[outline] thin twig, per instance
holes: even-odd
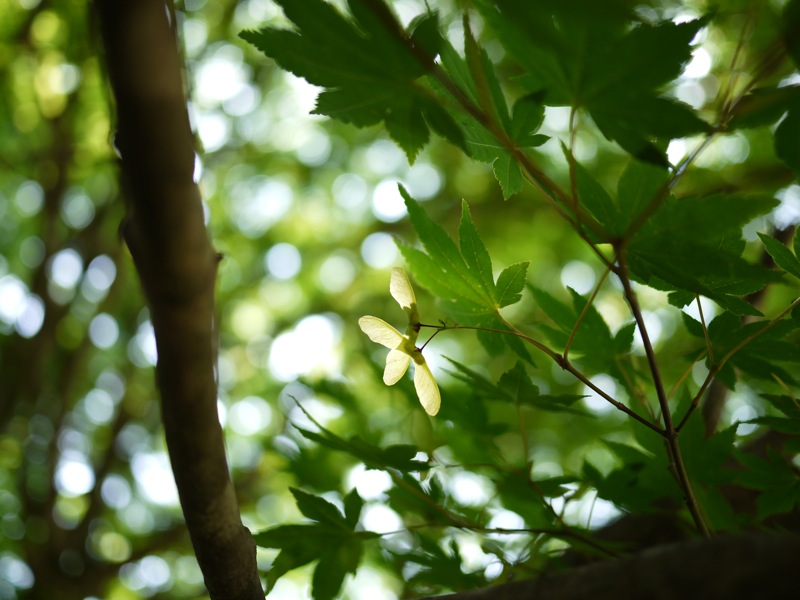
[[[625,295],[639,329],[663,419],[666,443],[671,464],[679,484],[684,494],[685,503],[699,532],[705,537],[710,537],[709,529],[703,517],[696,498],[683,461],[678,440],[678,433],[673,425],[672,418],[660,371],[657,362],[654,349],[648,335],[643,316],[629,277],[624,252],[619,252],[618,257],[618,268],[617,273],[622,283]]]
[[[433,325],[420,323],[420,327],[427,327],[442,330],[458,329],[490,332],[515,336],[532,345],[548,356],[563,369],[569,372],[581,382],[618,409],[660,435],[664,436],[664,431],[659,426],[652,423],[622,403],[612,397],[588,379],[585,375],[572,365],[570,361],[541,342],[517,330],[504,330],[492,328],[456,324],[452,325]]]
[[[693,412],[697,407],[703,395],[711,382],[721,370],[728,361],[745,346],[759,337],[778,322],[795,308],[800,305],[800,298],[797,298],[786,308],[774,318],[757,331],[750,335],[735,346],[717,363],[713,365],[700,388],[694,397],[692,402],[685,414],[676,428],[676,432],[680,432]]]

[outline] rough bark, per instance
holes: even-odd
[[[117,116],[116,145],[121,154],[122,179],[130,210],[123,231],[145,291],[155,332],[158,353],[157,376],[166,441],[187,527],[211,597],[216,600],[264,598],[256,567],[254,542],[241,520],[229,473],[216,409],[214,299],[217,258],[205,228],[200,193],[193,179],[195,157],[177,46],[163,0],[96,0],[110,81],[116,98]]]
[[[724,536],[657,547],[628,558],[597,563],[566,571],[485,589],[441,596],[436,600],[537,600],[619,600],[697,598],[712,599],[759,598],[795,598],[797,587],[796,558],[800,552],[800,536],[772,536],[760,533],[733,537]]]

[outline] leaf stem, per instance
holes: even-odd
[[[433,325],[420,323],[420,327],[434,328],[442,331],[454,329],[482,331],[514,336],[532,345],[548,356],[563,369],[569,372],[581,382],[618,409],[663,437],[666,432],[657,425],[651,422],[609,395],[590,380],[586,376],[570,363],[570,361],[541,342],[515,329],[505,330],[476,326],[470,326],[457,324],[451,325]]]
[[[553,537],[577,540],[610,557],[616,558],[620,556],[618,553],[569,528],[495,528],[482,526],[475,524],[467,524],[459,528],[471,531],[489,534],[502,534],[513,535],[517,534],[546,535]],[[378,534],[381,536],[386,536],[399,534],[419,529],[452,526],[439,523],[419,523],[421,524],[411,525],[404,529]]]
[[[675,392],[683,381],[685,380],[692,371],[694,367],[706,354],[708,350],[703,350],[697,357],[696,359],[692,361],[673,385],[667,395],[667,399],[671,399]],[[681,430],[678,426],[677,430]]]
[[[748,344],[759,337],[778,322],[785,316],[800,305],[800,298],[797,298],[780,313],[761,328],[740,342],[711,367],[703,383],[693,399],[691,404],[678,425],[675,431],[680,432],[693,412],[698,406],[703,395],[710,384],[726,363],[737,353]]]
[[[624,251],[619,251],[618,256],[618,265],[617,273],[623,286],[624,294],[632,312],[640,333],[650,369],[664,424],[664,434],[671,465],[680,486],[683,491],[685,503],[699,532],[705,537],[709,537],[710,533],[701,512],[684,464],[678,441],[678,432],[674,426],[660,371],[657,362],[654,349],[650,340],[638,300],[631,283],[628,271]]]
[[[475,525],[463,519],[435,501],[425,494],[420,492],[420,490],[411,485],[391,469],[386,469],[395,483],[404,488],[418,498],[427,505],[442,515],[450,522],[450,526],[469,529],[473,528]]]

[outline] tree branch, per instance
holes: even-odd
[[[771,598],[788,597],[796,588],[795,558],[800,550],[800,537],[787,535],[773,537],[763,534],[750,534],[742,536],[724,536],[657,547],[629,558],[602,562],[558,573],[543,575],[537,578],[468,592],[439,596],[436,600],[529,600],[558,598],[562,600],[622,600],[644,598],[741,598],[754,597]]]
[[[263,599],[255,558],[255,546],[250,534],[242,524],[224,452],[222,431],[217,416],[217,392],[215,378],[214,299],[217,259],[206,232],[199,190],[193,180],[195,158],[177,47],[163,0],[95,1],[95,7],[99,14],[109,76],[117,104],[118,117],[116,143],[121,154],[122,178],[130,212],[123,229],[148,301],[158,349],[157,375],[166,440],[186,524],[212,599]]]

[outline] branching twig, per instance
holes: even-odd
[[[635,293],[632,288],[624,253],[620,252],[618,256],[618,275],[623,286],[625,296],[632,311],[640,333],[650,369],[664,424],[665,437],[671,464],[685,497],[685,503],[699,532],[705,537],[709,537],[709,531],[701,512],[690,481],[684,465],[677,436],[677,432],[672,421],[672,417],[654,350],[647,331],[642,313]]]
[[[612,397],[592,382],[579,370],[560,354],[556,352],[541,342],[515,329],[505,330],[475,326],[457,325],[438,325],[420,324],[420,327],[427,327],[442,330],[459,329],[489,332],[515,336],[532,345],[544,353],[563,369],[569,372],[585,385],[618,409],[660,435],[664,435],[664,431],[659,427],[638,414],[622,403]]]

